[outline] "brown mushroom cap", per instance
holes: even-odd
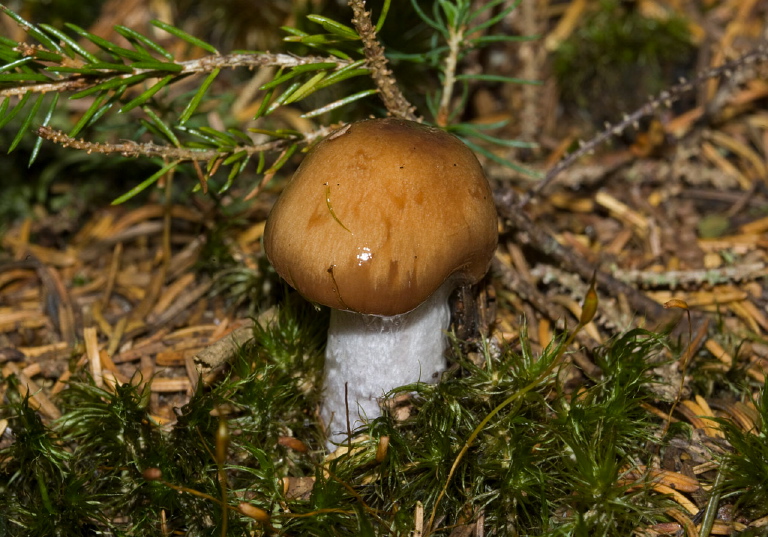
[[[336,131],[310,151],[274,206],[267,220],[264,236],[266,254],[278,273],[307,299],[333,308],[378,315],[396,315],[412,310],[434,293],[450,277],[461,283],[475,283],[485,274],[497,243],[497,218],[490,187],[473,152],[457,138],[439,129],[404,120],[390,118],[357,122]]]

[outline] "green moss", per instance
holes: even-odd
[[[149,412],[149,390],[129,384],[116,387],[115,393],[96,387],[88,376],[77,377],[57,401],[64,415],[47,427],[24,399],[14,400],[0,410],[15,438],[0,451],[0,534],[12,536],[90,535],[98,528],[114,534],[159,535],[163,516],[166,528],[194,535],[213,535],[222,528],[221,507],[207,499],[178,491],[163,482],[145,479],[145,472],[159,469],[165,482],[221,498],[215,457],[218,414],[223,414],[233,434],[227,467],[230,501],[237,505],[236,493],[268,508],[279,500],[281,475],[314,473],[315,465],[311,459],[299,460],[296,453],[278,445],[278,437],[291,434],[317,445],[319,432],[311,414],[316,395],[304,386],[322,366],[323,318],[308,304],[289,301],[274,324],[256,328],[254,341],[240,350],[227,377],[211,389],[198,389],[187,405],[177,410],[177,422],[168,430],[155,423]],[[253,522],[230,514],[229,535],[246,535]],[[14,394],[15,376],[4,380]]]
[[[738,508],[745,510],[752,519],[768,516],[768,382],[763,385],[760,395],[753,401],[756,410],[754,416],[755,429],[745,431],[729,420],[719,420],[720,424],[725,433],[726,438],[733,449],[725,458],[724,463],[725,474],[723,492],[735,498]]]
[[[5,535],[86,535],[98,530],[116,535],[158,535],[165,516],[165,529],[191,535],[221,535],[223,525],[217,451],[225,450],[226,501],[234,508],[243,500],[271,514],[271,524],[280,535],[404,535],[413,529],[416,504],[422,502],[425,522],[434,509],[437,535],[449,535],[455,525],[471,523],[483,514],[486,529],[500,535],[626,535],[660,520],[669,500],[652,492],[628,471],[651,464],[660,422],[642,407],[651,396],[652,368],[668,353],[665,336],[634,329],[593,352],[604,375],[600,382],[584,384],[578,392],[567,393],[546,367],[563,354],[557,342],[538,355],[529,349],[493,351],[487,344],[479,349],[487,364],[479,368],[455,348],[457,365],[440,384],[407,386],[396,391],[412,393],[409,418],[399,421],[387,413],[371,423],[353,452],[324,463],[323,441],[316,415],[327,315],[291,295],[274,322],[254,329],[254,341],[241,348],[224,379],[209,388],[199,388],[186,406],[177,410],[177,422],[167,429],[156,424],[149,413],[147,392],[133,385],[120,386],[114,393],[97,388],[87,377],[78,378],[58,401],[65,416],[46,426],[21,398],[1,410],[15,436],[0,452],[0,523]],[[744,505],[756,510],[767,501],[756,466],[768,458],[762,436],[732,430],[728,434],[740,458],[728,459],[729,493],[740,496]],[[315,477],[314,489],[306,500],[285,498],[282,478]],[[227,519],[227,535],[263,535],[260,525],[230,509]],[[511,396],[533,382],[534,389],[497,411],[459,461],[457,456],[480,422]],[[306,453],[284,447],[284,437],[294,437],[310,448]],[[386,457],[375,458],[381,437],[390,437]],[[222,419],[230,434],[229,444],[216,439]],[[758,404],[761,420],[768,419],[765,397]],[[160,480],[144,478],[158,469],[163,473]],[[180,487],[208,495],[204,497],[179,491]]]

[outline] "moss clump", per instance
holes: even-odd
[[[736,505],[753,519],[768,516],[768,380],[764,385],[761,393],[753,402],[753,408],[747,407],[752,413],[752,419],[755,425],[754,429],[745,431],[729,420],[718,420],[726,438],[733,449],[725,458],[722,469],[724,473],[723,491],[729,495],[737,496]]]
[[[653,468],[663,422],[648,411],[644,403],[655,401],[651,384],[659,381],[652,368],[672,356],[665,336],[634,329],[593,352],[603,375],[599,381],[585,381],[575,392],[560,385],[555,365],[563,356],[563,343],[553,343],[538,356],[527,347],[524,333],[521,349],[492,352],[489,345],[476,350],[485,358],[480,365],[455,348],[456,367],[439,384],[406,386],[396,391],[409,393],[408,416],[387,412],[361,431],[351,450],[326,461],[316,412],[326,317],[307,304],[288,300],[273,323],[254,329],[254,341],[243,347],[225,376],[212,386],[198,389],[170,426],[157,425],[149,412],[148,391],[140,385],[125,384],[112,391],[97,388],[85,375],[74,382],[58,399],[64,417],[46,425],[14,391],[14,376],[5,379],[9,403],[0,410],[14,436],[0,445],[0,533],[4,535],[157,535],[162,532],[204,535],[404,535],[413,530],[418,503],[424,506],[423,522],[435,511],[434,535],[449,535],[458,525],[469,529],[481,516],[487,530],[499,535],[627,535],[663,520],[671,499],[654,491],[644,468]],[[759,434],[725,429],[736,453],[725,462],[729,496],[741,497],[745,508],[759,511],[766,500],[764,482],[766,399],[764,394],[757,404]],[[242,501],[260,510],[261,524],[238,511]],[[288,493],[292,485],[311,483],[302,494]],[[222,441],[221,426],[226,423],[229,441]],[[379,449],[383,437],[390,441],[385,453]]]

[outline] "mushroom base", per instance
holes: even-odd
[[[435,383],[446,366],[444,354],[447,344],[446,332],[450,322],[448,298],[453,286],[446,283],[426,301],[412,311],[398,316],[382,317],[332,309],[326,351],[324,393],[324,403],[321,414],[328,436],[328,448],[332,450],[335,444],[344,441],[347,436],[347,410],[345,402],[345,383],[349,405],[349,427],[352,432],[366,422],[382,415],[378,400],[394,388],[418,382]]]

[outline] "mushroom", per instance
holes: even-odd
[[[308,153],[268,216],[264,236],[264,249],[276,272],[309,301],[331,307],[325,365],[324,398],[321,413],[331,446],[347,437],[347,409],[352,430],[381,414],[378,400],[394,388],[417,382],[435,382],[446,367],[445,351],[450,317],[448,298],[453,288],[478,282],[486,272],[497,243],[497,218],[490,188],[475,154],[457,138],[440,129],[397,118],[367,120],[347,125],[328,136]]]

